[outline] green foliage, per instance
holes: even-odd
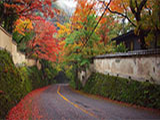
[[[79,90],[82,89],[82,84],[79,79],[75,79],[77,80],[71,80],[69,84],[72,88]],[[76,84],[76,82],[77,82],[77,83]]]
[[[57,69],[53,67],[53,63],[51,61],[43,60],[43,58],[40,62],[42,66],[42,71],[41,69],[42,74],[41,72],[43,78],[45,78],[44,82],[45,81],[47,81],[47,84],[55,83],[56,81],[53,79],[58,73]]]
[[[97,21],[97,20],[94,14],[87,16],[87,20],[85,21],[81,20],[77,22],[78,24],[77,26],[73,26],[73,30],[70,35],[69,33],[66,37],[64,43],[65,41],[65,49],[64,53],[65,53],[64,57],[64,61],[69,64],[72,63],[72,68],[69,70],[66,69],[66,74],[71,81],[70,82],[71,86],[77,89],[81,88],[81,85],[78,79],[78,70],[89,67],[92,57],[98,55],[101,51],[102,46],[100,46],[100,35],[95,31],[93,31],[93,27],[96,25]]]
[[[114,52],[127,52],[127,50],[124,44],[122,43],[121,43],[115,47]]]
[[[150,49],[150,47],[155,47],[155,48],[160,46],[160,19],[159,15],[160,11],[160,1],[153,1],[152,5],[153,3],[152,10],[153,8],[152,13],[153,14],[149,15],[145,14],[143,19],[142,20],[140,24],[144,30],[150,30],[146,37],[145,36],[145,41],[147,45]]]
[[[39,69],[35,66],[28,68],[29,79],[31,80],[33,89],[34,89],[45,86],[45,82],[47,81],[43,80],[42,79],[42,72],[38,70]]]
[[[76,30],[75,30],[70,34],[66,37],[65,42],[65,46],[67,49],[67,53],[68,51],[69,55],[67,54],[65,57],[66,60],[70,62],[77,62],[78,66],[78,67],[89,66],[91,58],[96,55],[100,52],[98,48],[100,37],[94,30],[92,34],[92,31],[93,27],[97,21],[95,16],[94,15],[91,15],[87,16],[87,21],[81,21],[79,22],[80,26],[84,26],[83,28]],[[92,35],[92,36],[89,35],[93,34]],[[70,48],[70,49],[67,48],[71,47]]]
[[[48,70],[46,67],[45,72],[48,77],[46,78],[45,78],[42,70],[38,70],[36,66],[32,67],[29,68],[24,66],[16,67],[15,66],[12,60],[11,56],[7,51],[1,50],[0,51],[0,119],[4,119],[10,109],[18,103],[23,97],[34,89],[45,86],[55,82],[52,80],[51,82],[51,78],[52,78],[54,74],[54,72],[52,76],[52,71],[51,72],[49,67]]]
[[[26,75],[23,71],[19,71],[14,65],[12,60],[10,54],[5,51],[0,51],[0,90],[4,92],[0,93],[0,118],[4,118],[10,108],[12,107],[23,97],[31,90],[29,80]],[[23,78],[22,75],[22,74],[24,74]]]
[[[18,46],[18,50],[22,52],[27,52],[29,48],[27,46],[27,42],[33,38],[34,34],[34,32],[32,31],[23,33],[26,35],[23,35],[19,33],[16,31],[17,32],[13,32],[13,40],[16,41],[16,42]]]
[[[67,66],[67,68],[65,70],[66,77],[71,81],[69,83],[72,88],[77,89],[81,89],[82,87],[82,85],[80,81],[77,77],[76,74],[77,74],[76,71],[76,66],[77,65],[73,64],[69,66]]]
[[[29,68],[28,68],[24,66],[19,68],[18,68],[20,76],[21,76],[22,81],[21,81],[23,86],[25,87],[24,91],[25,89],[25,93],[30,93],[28,92],[32,91],[32,81],[29,77],[29,73],[28,72]]]
[[[125,102],[142,106],[149,107],[153,108],[160,109],[160,96],[159,98],[160,92],[160,86],[158,85],[152,84],[148,82],[140,82],[132,80],[125,79],[123,78],[106,75],[105,75],[98,73],[93,73],[90,77],[83,89],[84,91],[92,94],[101,95],[105,97],[107,97],[111,99]]]
[[[1,15],[0,20],[0,25],[9,32],[12,33],[13,27],[14,22],[18,19],[18,15],[15,11],[15,8],[11,8],[10,6],[10,8],[6,8],[4,5],[4,3],[10,3],[10,1],[2,0],[0,2],[0,17]]]
[[[75,76],[76,78],[75,74],[76,76],[75,70],[75,66],[73,65],[69,65],[71,66],[67,66],[66,70],[65,68],[65,73],[67,77],[70,81],[70,85],[71,87],[76,88],[75,79],[76,79]]]
[[[83,59],[81,63],[80,62],[80,66],[84,66],[85,64],[89,65],[90,63],[91,62],[87,59]]]
[[[67,69],[65,72],[67,77],[72,81],[74,81],[75,76],[76,75],[72,73],[75,73],[73,69],[71,68],[72,69]]]
[[[47,68],[45,70],[46,75],[48,79],[52,79],[53,77],[53,75],[51,71]]]

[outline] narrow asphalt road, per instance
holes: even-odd
[[[77,93],[72,90],[71,89],[67,84],[57,84],[49,87],[42,92],[37,96],[33,98],[32,97],[33,101],[32,103],[36,103],[36,104],[32,104],[32,106],[37,105],[38,110],[38,114],[41,116],[39,118],[43,120],[100,120],[102,119],[107,120],[114,120],[143,119],[143,120],[150,119],[150,120],[155,119],[160,119],[160,113],[136,108],[129,107],[122,104],[114,103],[109,101],[91,98]],[[36,119],[35,115],[33,119]],[[31,118],[30,116],[31,120],[33,117]]]

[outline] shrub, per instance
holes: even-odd
[[[105,75],[98,73],[93,73],[88,80],[85,86],[84,85],[83,91],[93,94],[100,95],[107,97],[111,99],[125,102],[142,106],[153,108],[160,109],[160,85],[150,84],[152,83],[146,82],[140,82],[133,80],[125,79],[123,78],[106,75]]]
[[[115,47],[114,52],[127,52],[127,50],[124,44],[122,43],[121,43]]]
[[[51,79],[52,75],[51,71],[49,69],[45,72],[47,76],[49,75],[48,79],[45,78],[43,74],[43,71],[45,70],[37,70],[39,69],[35,66],[31,67],[22,66],[16,67],[13,62],[12,59],[11,55],[6,51],[2,50],[0,50],[0,119],[4,119],[10,109],[14,106],[27,94],[34,89],[39,88],[45,86],[49,84],[49,79]]]
[[[12,61],[11,56],[8,52],[4,51],[0,51],[0,92],[1,90],[0,97],[0,117],[1,119],[4,118],[7,113],[9,109],[19,102],[21,98],[25,96],[31,89],[29,85],[30,84],[28,80],[28,79],[24,78],[26,77],[25,74],[22,78],[22,73],[20,73],[18,69],[15,66]]]
[[[75,79],[75,73],[76,75],[75,70],[75,66],[73,65],[67,66],[67,69],[65,71],[66,77],[71,81],[69,83],[72,88],[73,86],[74,90],[76,88]]]

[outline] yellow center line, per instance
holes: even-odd
[[[97,118],[98,117],[94,114],[84,109],[78,105],[72,102],[65,97],[59,92],[60,90],[60,86],[58,86],[57,93],[59,96],[60,94],[60,98],[61,97],[66,101],[75,107],[79,109],[85,113],[93,117]]]

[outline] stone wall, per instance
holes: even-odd
[[[125,78],[132,79],[140,81],[148,81],[152,83],[160,84],[160,50],[147,50],[145,51],[138,51],[126,53],[112,54],[98,56],[94,58],[94,70],[97,72],[110,75],[117,76]]]
[[[90,65],[90,68],[89,68],[85,70],[79,71],[78,76],[83,86],[84,86],[87,80],[91,74],[93,72],[97,72],[108,75],[116,76],[124,78],[131,79],[139,81],[148,81],[152,83],[159,84],[160,84],[160,50],[145,50],[143,51],[136,51],[125,53],[109,54],[97,56],[93,59],[93,64]]]
[[[12,36],[8,33],[0,26],[0,47],[5,49],[10,52],[12,52]]]
[[[0,26],[0,47],[1,49],[5,49],[9,52],[11,53],[13,61],[15,65],[23,64],[23,63],[27,65],[28,66],[32,66],[36,65],[36,61],[33,59],[27,59],[24,54],[18,51],[17,50],[17,45],[12,39],[12,35],[11,35],[7,32]]]

